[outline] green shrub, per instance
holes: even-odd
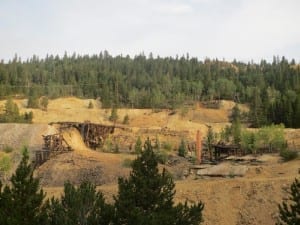
[[[172,149],[172,144],[168,142],[164,142],[163,141],[162,148],[167,151],[171,151]]]
[[[123,119],[123,124],[128,125],[129,123],[129,116],[126,114]]]
[[[6,145],[5,147],[4,145],[3,151],[6,153],[11,153],[13,151],[13,147]]]
[[[93,103],[91,102],[93,101],[89,101],[88,109],[93,109],[94,107]]]
[[[113,149],[113,153],[117,153],[115,154],[119,153],[119,145],[116,143]]]
[[[185,157],[187,152],[186,150],[186,146],[184,141],[182,138],[180,145],[178,149],[178,155],[182,157]]]
[[[189,109],[186,107],[182,107],[180,110],[180,115],[181,117],[185,117],[188,113]]]
[[[280,152],[280,156],[282,157],[284,161],[289,161],[297,158],[298,154],[296,151],[291,151],[293,150],[284,149],[286,150],[281,150]]]
[[[11,166],[11,160],[9,156],[7,155],[5,155],[1,157],[0,160],[0,171],[2,172],[6,172],[10,170]]]
[[[165,164],[166,163],[168,158],[168,154],[167,153],[163,151],[158,151],[160,152],[156,152],[157,161],[161,164]]]
[[[127,158],[125,159],[124,160],[122,166],[126,168],[130,168],[132,166],[133,160],[132,160],[128,158]]]
[[[110,121],[116,123],[116,122],[118,119],[118,117],[117,108],[113,107],[111,111],[111,114],[109,118]]]
[[[135,144],[135,154],[140,154],[142,151],[142,142],[140,136],[137,138],[137,140]]]
[[[45,111],[47,111],[48,103],[48,97],[44,96],[42,98],[41,96],[40,103],[40,108]]]
[[[107,138],[104,142],[103,149],[102,147],[103,152],[112,152],[113,148],[113,144],[110,138]]]

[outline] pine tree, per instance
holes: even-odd
[[[12,98],[10,98],[6,101],[5,106],[5,113],[1,115],[1,122],[9,122],[7,123],[14,122],[19,122],[20,118],[19,108],[18,108],[17,104],[13,102]]]
[[[232,111],[231,120],[232,123],[231,128],[231,132],[233,136],[233,142],[238,145],[241,141],[241,114],[238,106],[237,104],[233,107]]]
[[[24,225],[41,224],[45,222],[46,218],[42,210],[43,202],[45,195],[42,189],[39,188],[39,180],[33,177],[33,171],[32,167],[29,163],[29,157],[27,148],[24,148],[23,157],[15,173],[11,178],[11,185],[3,187],[5,188],[1,192],[1,184],[0,187],[0,225],[17,225],[21,224]]]
[[[111,116],[110,114],[109,120],[115,123],[117,120],[118,119],[117,108],[113,107],[111,111]]]
[[[84,181],[78,188],[74,187],[70,182],[65,183],[63,196],[59,199],[52,198],[49,204],[48,216],[49,220],[49,225],[58,225],[62,224],[67,225],[96,225],[100,224],[103,225],[107,225],[111,223],[113,214],[113,210],[112,206],[105,203],[104,197],[101,192],[96,191],[96,186],[88,182]]]
[[[211,126],[209,126],[207,135],[206,140],[207,147],[209,152],[210,158],[211,161],[212,159],[213,149],[213,145],[215,137],[213,130]]]
[[[178,155],[182,157],[185,157],[186,153],[186,146],[184,140],[185,139],[181,139],[181,141],[180,145],[178,149]]]
[[[39,106],[39,101],[38,97],[34,88],[33,88],[29,90],[31,91],[30,92],[29,94],[27,108],[38,108]]]
[[[264,115],[264,108],[261,98],[260,94],[260,90],[257,86],[255,89],[254,87],[253,98],[253,99],[251,103],[250,104],[249,118],[251,123],[251,126],[256,128],[261,127],[261,126],[266,124],[266,115]]]
[[[240,121],[241,119],[241,114],[240,110],[238,106],[238,104],[234,104],[236,105],[232,108],[232,112],[230,118],[230,122],[232,122],[232,123],[236,121]]]
[[[140,136],[137,138],[137,140],[135,144],[135,152],[136,154],[140,154],[142,151],[142,142]]]
[[[126,114],[123,119],[123,124],[128,125],[129,123],[129,118],[128,114]]]
[[[42,110],[47,111],[48,103],[48,97],[44,96],[41,98],[40,104],[42,108]]]
[[[114,197],[115,201],[115,224],[118,225],[166,225],[199,224],[202,220],[202,211],[204,207],[203,203],[201,202],[188,206],[187,203],[174,206],[174,202],[173,200],[175,193],[174,189],[175,185],[169,173],[164,169],[161,174],[158,169],[158,164],[156,156],[149,140],[145,144],[145,149],[139,157],[133,162],[132,169],[129,178],[119,178],[118,184],[119,188],[118,195]]]
[[[293,127],[298,128],[300,128],[300,115],[299,117],[300,113],[300,95],[299,93],[295,102],[293,123]]]
[[[295,179],[290,188],[289,197],[289,201],[283,201],[281,205],[279,205],[279,214],[280,212],[279,220],[277,224],[280,225],[296,225],[300,224],[300,183],[298,179]]]

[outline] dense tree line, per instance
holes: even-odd
[[[25,149],[22,160],[11,180],[11,185],[7,185],[3,187],[0,180],[0,225],[17,225],[21,224],[28,225],[36,224],[53,225],[138,225],[142,224],[147,225],[199,225],[203,220],[202,213],[204,206],[202,201],[188,204],[188,202],[175,204],[173,199],[175,194],[175,185],[171,176],[166,170],[159,172],[158,165],[158,160],[150,141],[145,142],[143,151],[132,164],[132,171],[128,178],[119,178],[118,185],[118,193],[114,198],[114,203],[107,203],[102,193],[96,190],[95,186],[89,182],[84,182],[77,187],[68,182],[65,185],[64,192],[60,198],[53,198],[49,200],[45,200],[45,194],[39,186],[39,180],[33,177],[33,171],[29,161],[28,151]]]
[[[49,55],[42,59],[34,56],[26,61],[22,61],[16,57],[7,63],[0,62],[0,98],[16,94],[28,96],[47,96],[51,98],[73,95],[79,97],[100,98],[104,107],[121,107],[125,106],[139,108],[175,108],[185,101],[223,99],[227,99],[249,104],[251,108],[249,120],[254,128],[273,123],[284,123],[286,127],[300,127],[300,98],[300,66],[293,60],[289,61],[283,57],[282,58],[274,57],[272,64],[263,60],[259,63],[227,62],[216,59],[212,60],[208,59],[201,61],[196,58],[190,58],[188,55],[174,58],[170,57],[165,58],[141,55],[132,58],[128,56],[119,56],[113,57],[106,50],[98,55],[82,56],[74,54],[70,56],[66,54],[62,57]]]

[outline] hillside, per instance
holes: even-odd
[[[209,125],[213,127],[214,131],[219,131],[228,124],[228,118],[235,103],[230,101],[222,101],[220,109],[208,109],[199,104],[190,105],[184,114],[181,109],[174,110],[128,109],[118,109],[119,118],[117,122],[115,132],[111,134],[101,150],[109,151],[112,146],[117,143],[122,153],[115,154],[99,150],[95,151],[86,147],[78,130],[74,129],[63,130],[63,137],[72,148],[72,152],[65,153],[54,157],[36,169],[35,175],[41,178],[41,183],[47,192],[48,196],[54,195],[59,196],[62,190],[63,183],[68,180],[76,184],[84,180],[89,180],[97,184],[110,201],[117,190],[116,184],[118,176],[127,176],[131,170],[124,163],[134,159],[135,155],[130,153],[138,135],[144,140],[148,137],[154,140],[159,139],[162,146],[169,146],[167,152],[175,157],[178,144],[182,138],[192,142],[195,138],[197,130],[200,130],[204,138]],[[281,162],[280,157],[276,154],[256,157],[254,163],[250,156],[239,162],[230,161],[219,164],[218,173],[227,175],[218,177],[202,176],[195,176],[195,173],[189,174],[188,170],[190,163],[179,158],[172,158],[172,163],[161,167],[166,167],[176,179],[176,201],[182,201],[186,199],[190,201],[203,200],[206,205],[204,212],[206,225],[221,224],[229,225],[236,224],[275,224],[277,205],[285,194],[283,189],[287,189],[295,177],[299,176],[300,161],[296,160],[286,163]],[[43,148],[42,135],[53,134],[58,132],[57,128],[47,124],[51,122],[72,121],[83,122],[87,120],[91,122],[113,125],[108,119],[111,111],[107,109],[103,109],[98,101],[91,99],[80,99],[72,97],[49,100],[48,111],[37,109],[26,109],[27,100],[20,99],[15,101],[18,105],[21,112],[32,111],[34,115],[33,124],[0,124],[0,143],[2,149],[7,145],[17,149],[11,155],[16,166],[20,155],[18,151],[24,144],[28,146],[33,156],[34,151]],[[285,129],[285,134],[289,145],[299,149],[300,145],[300,129]],[[242,177],[235,177],[233,171],[243,168],[244,172]],[[125,115],[129,115],[129,124],[123,126],[122,122]],[[89,110],[88,106],[91,100],[95,108]],[[239,105],[243,111],[248,111],[247,106]],[[210,170],[217,170],[216,166],[210,166]],[[0,107],[5,104],[2,100]]]
[[[276,156],[265,157],[264,161],[258,165],[248,165],[249,169],[245,177],[239,178],[221,178],[189,179],[176,181],[176,192],[175,201],[185,201],[185,199],[191,202],[202,200],[205,204],[204,215],[205,220],[204,225],[213,225],[218,224],[231,225],[235,224],[240,225],[271,225],[275,224],[278,213],[278,205],[286,195],[286,191],[295,177],[299,176],[299,170],[300,160],[293,161],[288,163],[278,163],[280,157]],[[110,202],[112,201],[113,195],[117,194],[117,184],[106,184],[98,187],[103,192]],[[45,187],[48,196],[60,196],[63,187]]]

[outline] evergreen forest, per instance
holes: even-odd
[[[37,97],[46,96],[50,99],[65,96],[73,96],[85,98],[97,98],[101,100],[103,107],[163,108],[175,109],[185,103],[195,101],[233,100],[239,103],[247,103],[250,107],[250,111],[246,118],[252,127],[260,127],[266,125],[283,123],[285,127],[300,128],[300,66],[293,60],[289,60],[284,57],[274,57],[272,63],[262,59],[260,63],[250,62],[246,63],[237,61],[228,62],[221,60],[208,58],[203,61],[196,58],[190,58],[188,54],[180,57],[155,57],[151,54],[147,56],[141,54],[134,57],[126,56],[112,56],[105,50],[97,55],[80,55],[76,54],[70,55],[66,53],[63,57],[48,55],[42,59],[35,56],[25,61],[16,57],[8,62],[0,61],[0,98],[5,99],[9,97]]]

